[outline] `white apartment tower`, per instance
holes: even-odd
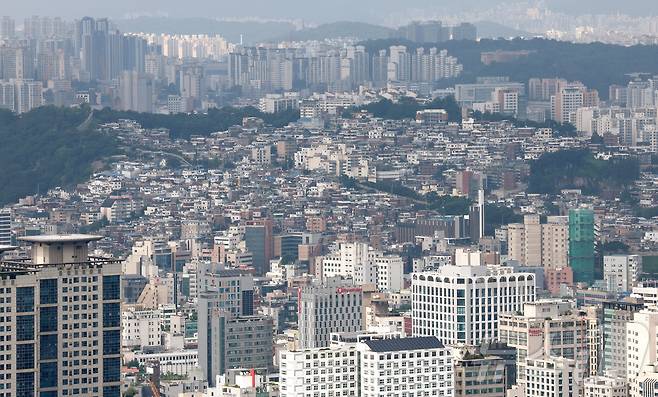
[[[0,209],[0,246],[8,246],[12,244],[11,238],[12,216],[10,209]]]
[[[621,293],[630,292],[637,283],[641,272],[642,262],[642,257],[638,255],[614,255],[604,257],[604,280],[609,291],[615,293]]]
[[[381,291],[398,292],[403,288],[403,278],[404,264],[402,258],[396,255],[387,255],[380,251],[375,250],[365,243],[341,243],[337,250],[323,258],[321,269],[323,278],[342,276],[351,278],[357,286],[369,284],[374,285]]]
[[[477,265],[479,266],[444,266],[435,272],[414,273],[412,277],[412,316],[413,336],[435,336],[447,345],[465,344],[475,345],[485,341],[497,340],[498,336],[498,323],[500,314],[522,311],[524,303],[535,301],[535,274],[517,273],[510,267]]]

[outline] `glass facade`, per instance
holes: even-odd
[[[34,315],[22,315],[16,317],[16,335],[17,341],[28,341],[33,340],[35,335],[34,328]]]
[[[56,332],[58,327],[57,309],[56,305],[52,307],[42,307],[40,310],[40,332]]]
[[[103,276],[103,300],[120,300],[120,275],[113,275],[111,276]]]
[[[51,335],[40,335],[40,360],[46,360],[57,359],[58,345],[58,339],[56,333]]]
[[[16,310],[18,313],[34,311],[34,306],[35,302],[34,297],[34,287],[20,287],[16,289]]]
[[[111,355],[120,354],[120,349],[121,339],[119,330],[107,330],[103,332],[103,355]]]
[[[103,328],[114,327],[120,327],[120,303],[103,303]]]
[[[58,384],[57,379],[57,362],[50,362],[46,363],[40,363],[40,388],[46,388],[57,387]]]
[[[34,372],[29,372],[27,373],[20,373],[16,374],[16,393],[17,397],[34,397],[35,381]]]
[[[31,369],[35,367],[35,359],[34,344],[30,343],[31,344],[21,344],[16,346],[16,368],[19,370]]]
[[[103,358],[103,382],[116,382],[120,381],[120,358]]]
[[[57,304],[57,279],[44,279],[40,281],[40,304],[44,305],[45,304]]]

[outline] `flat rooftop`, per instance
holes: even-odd
[[[34,236],[20,237],[19,240],[32,243],[55,244],[53,243],[73,243],[84,242],[86,243],[103,239],[103,236],[92,235],[78,234],[73,234],[69,235],[42,235]]]
[[[0,245],[0,254],[1,254],[8,251],[12,251],[18,248],[19,247],[14,246],[4,245]]]

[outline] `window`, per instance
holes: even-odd
[[[120,300],[120,275],[113,275],[111,276],[103,276],[103,300]]]
[[[18,287],[16,290],[16,309],[18,313],[25,312],[29,312],[34,310],[34,287]]]
[[[40,281],[40,304],[57,304],[57,279],[44,279]]]
[[[40,332],[56,332],[58,328],[57,307],[55,306],[53,307],[44,307],[40,308]]]
[[[40,360],[46,360],[57,359],[58,346],[58,342],[57,335],[40,335]]]
[[[120,358],[103,358],[103,382],[116,382],[120,381]]]
[[[46,363],[40,363],[40,388],[58,387],[57,376],[57,362],[50,362]]]
[[[34,344],[22,344],[16,346],[16,364],[18,370],[34,368],[34,362],[35,364],[34,355]]]
[[[103,327],[107,328],[108,327],[120,327],[120,303],[103,303]]]
[[[107,355],[120,354],[120,349],[121,339],[119,330],[111,330],[107,331],[103,331],[103,354]]]
[[[33,372],[29,372],[27,373],[20,373],[16,374],[16,397],[33,397],[34,395],[35,381]]]
[[[34,315],[24,315],[16,317],[17,335],[17,341],[28,341],[34,339]]]

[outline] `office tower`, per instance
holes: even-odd
[[[292,351],[280,351],[279,359],[280,367],[280,397],[294,397],[312,395],[359,396],[359,363],[358,352],[354,344],[337,346],[333,345],[328,348],[303,349]],[[307,371],[310,367],[314,371]],[[320,372],[323,376],[319,377]]]
[[[11,236],[12,220],[12,214],[10,209],[0,209],[0,246],[10,246],[12,242]]]
[[[574,275],[574,282],[585,282],[591,284],[594,280],[595,252],[594,217],[593,209],[571,209],[569,212],[569,266],[573,269]]]
[[[220,269],[218,264],[203,262],[197,262],[196,275],[197,291],[207,293],[220,298],[217,306],[226,312],[236,316],[249,316],[254,314],[254,282],[252,274],[247,271],[236,269]]]
[[[89,257],[87,244],[102,237],[84,235],[56,236],[45,235],[21,238],[31,245],[32,259],[25,262],[0,261],[0,290],[4,303],[5,321],[1,327],[3,356],[0,364],[4,378],[4,389],[0,392],[7,396],[52,396],[69,395],[117,397],[120,393],[120,350],[121,264],[115,260]]]
[[[547,357],[543,359],[527,359],[526,364],[527,378],[528,380],[525,386],[525,397],[577,397],[581,396],[581,389],[577,385],[583,379],[578,379],[577,375],[576,364],[574,360],[562,358]]]
[[[615,293],[625,293],[630,292],[639,280],[639,276],[642,271],[642,257],[638,255],[614,255],[610,256],[604,256],[604,278],[608,291]]]
[[[11,39],[15,37],[15,20],[8,16],[4,16],[0,18],[0,39]]]
[[[214,294],[201,294],[198,303],[198,319],[199,365],[210,385],[215,386],[217,376],[225,374],[228,369],[243,368],[266,368],[271,369],[273,365],[273,320],[265,316],[249,315],[236,317],[225,311],[222,307],[222,300]]]
[[[121,58],[121,51],[119,48],[117,33],[113,30],[108,19],[101,19],[95,20],[89,17],[86,17],[76,23],[76,31],[75,35],[76,45],[76,50],[79,50],[82,76],[84,80],[94,81],[96,80],[105,81],[118,76],[117,64]]]
[[[246,248],[252,253],[253,261],[253,266],[256,270],[256,275],[265,275],[269,270],[269,263],[272,258],[274,241],[273,238],[273,223],[271,219],[261,219],[247,222],[245,227],[244,238],[246,244]]]
[[[463,397],[473,395],[477,395],[485,397],[505,397],[507,388],[507,371],[505,361],[502,357],[482,354],[478,348],[461,347],[455,349],[453,362],[454,366],[454,371],[455,397]]]
[[[643,309],[643,304],[639,303],[610,301],[603,303],[603,353],[600,365],[604,373],[625,377],[627,373],[626,361],[627,349],[627,331],[626,327],[627,323],[633,320],[634,314]]]
[[[450,397],[454,396],[453,362],[451,350],[433,336],[419,337],[365,340],[357,345],[360,355],[360,396],[365,397],[394,396],[417,396],[428,395]],[[390,370],[380,370],[385,368]]]
[[[626,367],[627,371],[626,376],[630,383],[632,384],[646,366],[654,364],[657,358],[656,352],[657,344],[658,318],[658,312],[656,308],[650,308],[634,313],[633,320],[627,323],[627,342]]]
[[[199,364],[206,378],[211,385],[215,385],[215,378],[232,368],[272,368],[272,335],[273,323],[271,318],[254,315],[253,278],[249,273],[235,269],[220,270],[217,264],[199,263],[197,268],[199,294],[198,305]]]
[[[476,345],[486,341],[492,341],[498,338],[498,319],[501,314],[522,311],[524,303],[535,301],[535,274],[515,273],[511,267],[463,266],[442,266],[437,272],[414,273],[412,277],[412,303],[413,335],[418,336],[435,336],[448,346],[463,343],[470,345]]]
[[[379,291],[399,292],[403,285],[403,261],[401,257],[396,255],[386,255],[382,252],[373,249],[366,243],[341,243],[337,250],[323,258],[321,269],[323,277],[332,277],[341,276],[351,278],[357,286],[368,284],[376,286]]]
[[[644,305],[648,307],[658,307],[658,281],[650,280],[646,280],[640,282],[632,288],[631,298],[640,298]]]
[[[329,338],[331,333],[338,332],[354,332],[363,330],[363,293],[361,288],[346,284],[338,280],[328,279],[324,285],[314,285],[302,288],[299,293],[299,315],[298,319],[299,327],[300,346],[305,349],[329,346]]]
[[[135,71],[122,71],[120,81],[120,97],[121,109],[126,111],[149,112],[153,112],[153,100],[154,92],[153,81],[147,75],[141,74]]]
[[[499,340],[509,346],[517,349],[517,381],[521,386],[526,383],[529,375],[526,371],[526,359],[542,359],[549,356],[566,358],[573,360],[576,365],[577,376],[582,381],[589,373],[589,347],[588,343],[589,325],[589,319],[586,314],[576,311],[575,302],[559,300],[542,300],[525,304],[522,314],[501,314],[500,319]]]
[[[628,397],[628,384],[625,378],[621,377],[596,376],[585,379],[584,384],[584,397],[598,397],[602,396],[611,397]]]

